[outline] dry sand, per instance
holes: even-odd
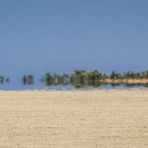
[[[113,83],[114,84],[148,84],[148,79],[114,79],[116,80],[110,79],[105,79],[104,82],[109,84]]]
[[[0,92],[0,148],[71,148],[148,148],[148,91],[140,90],[102,90],[98,91],[52,91],[32,91],[10,92]]]

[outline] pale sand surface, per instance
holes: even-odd
[[[0,91],[0,148],[71,148],[148,148],[148,91],[140,90],[102,90],[98,91],[34,91],[6,92]]]

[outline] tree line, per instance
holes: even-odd
[[[94,87],[98,87],[102,85],[110,84],[114,86],[115,85],[119,85],[124,84],[128,86],[129,85],[136,85],[140,84],[141,85],[143,84],[147,86],[148,84],[148,71],[138,72],[134,72],[130,71],[123,73],[119,73],[115,71],[112,71],[111,74],[106,74],[101,72],[97,70],[91,71],[79,70],[75,70],[73,73],[69,74],[57,74],[47,73],[41,78],[40,82],[45,84],[46,86],[57,85],[71,85],[77,88],[93,86]],[[30,85],[35,83],[35,76],[30,74],[28,74],[23,76],[22,75],[21,82],[24,85]],[[10,81],[10,79],[3,76],[0,76],[0,84],[9,83]]]

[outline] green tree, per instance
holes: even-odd
[[[50,73],[46,73],[45,78],[46,85],[49,86],[54,84],[54,78]]]
[[[102,73],[101,73],[96,70],[93,71],[88,73],[89,85],[94,86],[96,86],[102,82],[100,81],[104,78],[103,77]]]
[[[87,85],[88,78],[87,80],[88,75],[87,75],[86,71],[82,70],[76,70],[75,72],[71,74],[70,81],[72,85],[78,88],[80,87],[84,87],[86,85]]]
[[[121,79],[122,77],[122,75],[121,74],[114,71],[113,70],[110,76],[110,79],[114,79],[113,80],[117,79]]]

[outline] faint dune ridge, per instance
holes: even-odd
[[[116,80],[110,79],[105,79],[104,82],[107,83],[112,83],[116,84],[120,83],[123,84],[121,83],[126,84],[148,84],[148,79],[114,79]]]

